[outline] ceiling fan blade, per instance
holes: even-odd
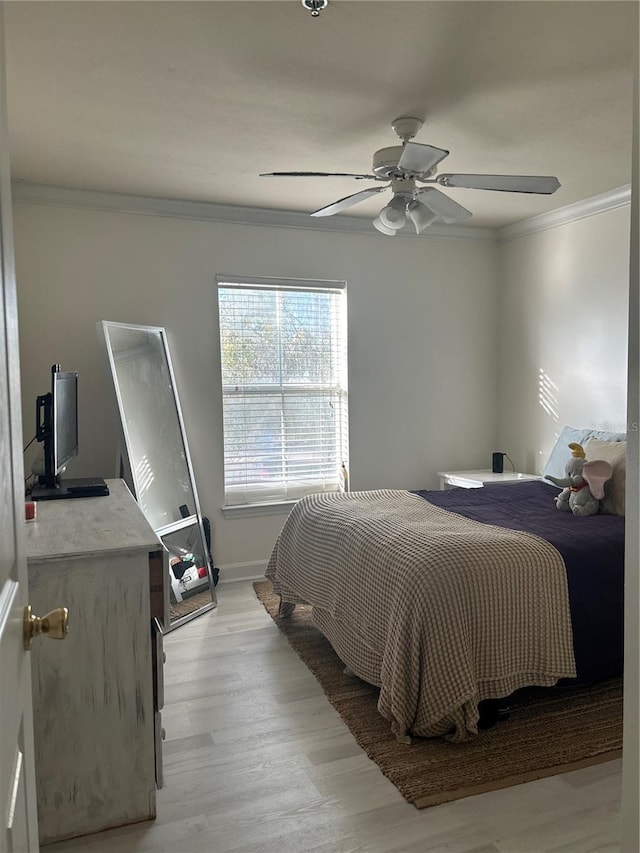
[[[438,219],[445,223],[450,223],[462,220],[472,216],[471,212],[435,188],[425,188],[416,194],[417,199],[430,210],[437,215]]]
[[[387,189],[389,185],[382,187],[367,189],[341,199],[310,214],[312,216],[328,216],[333,215],[377,194]]]
[[[547,176],[521,176],[499,175],[449,174],[441,174],[436,178],[436,182],[444,186],[510,192],[545,194],[551,194],[561,187],[557,177]]]
[[[410,172],[418,173],[423,173],[427,172],[448,155],[449,151],[428,145],[411,142],[405,142],[402,154],[397,164],[398,168]]]
[[[374,175],[362,174],[340,173],[308,172],[273,172],[271,173],[262,173],[258,176],[294,177],[348,177],[357,179],[380,180]]]

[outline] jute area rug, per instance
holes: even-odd
[[[358,743],[409,802],[421,808],[566,772],[619,757],[622,753],[622,685],[619,679],[580,688],[532,688],[520,691],[510,701],[511,717],[482,732],[469,742],[453,744],[440,739],[418,739],[411,745],[398,744],[390,731],[390,725],[377,711],[378,689],[343,673],[344,667],[328,642],[312,622],[310,607],[297,605],[291,618],[280,619],[277,614],[279,599],[273,592],[269,581],[254,582],[256,595],[298,655],[318,680],[330,702],[338,712]]]

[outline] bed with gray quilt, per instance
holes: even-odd
[[[378,706],[397,738],[442,736],[460,742],[478,733],[479,702],[506,697],[526,685],[550,686],[570,680],[590,681],[622,673],[622,601],[624,554],[624,518],[605,514],[582,518],[556,510],[553,499],[558,489],[536,480],[512,485],[433,492],[391,490],[311,495],[299,501],[288,516],[265,571],[281,601],[281,613],[290,613],[296,603],[311,604],[314,621],[347,667],[358,677],[380,688]]]

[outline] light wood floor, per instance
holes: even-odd
[[[313,678],[255,598],[250,582],[218,586],[218,607],[165,637],[166,654],[165,759],[165,788],[158,792],[158,820],[46,847],[47,853],[242,853],[484,853],[617,852],[621,764],[617,761],[419,811],[407,803],[357,745]]]

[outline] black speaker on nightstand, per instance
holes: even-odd
[[[492,452],[492,473],[503,473],[504,463],[504,459],[505,453],[501,452]]]

